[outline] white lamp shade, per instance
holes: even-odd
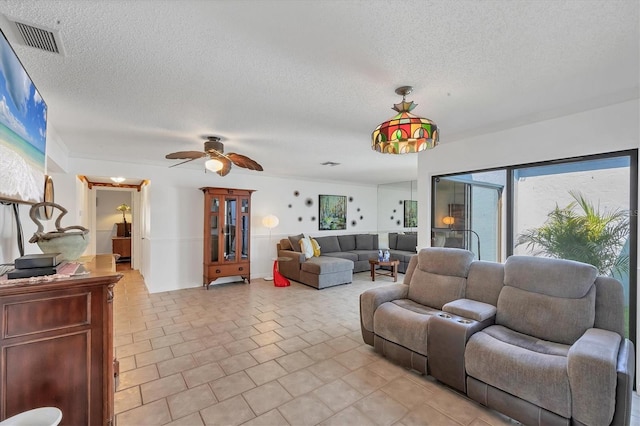
[[[264,226],[270,229],[275,228],[279,223],[279,218],[274,215],[268,215],[263,218],[262,222]]]
[[[205,162],[205,168],[213,172],[217,172],[223,168],[223,166],[222,162],[216,159],[210,159]]]

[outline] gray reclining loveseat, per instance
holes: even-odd
[[[501,412],[528,425],[628,425],[630,421],[632,387],[635,365],[633,344],[624,337],[624,305],[622,285],[614,279],[596,276],[595,267],[573,261],[513,255],[504,264],[473,260],[473,253],[460,249],[426,248],[412,259],[402,284],[395,284],[368,290],[360,297],[361,325],[364,340],[379,352],[404,366],[432,376],[482,404]]]

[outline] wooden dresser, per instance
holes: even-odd
[[[123,258],[131,258],[131,237],[112,237],[112,254],[119,254]]]
[[[62,410],[63,416],[60,425],[114,425],[114,369],[113,334],[113,288],[123,275],[115,273],[115,264],[113,255],[99,255],[80,259],[91,274],[53,281],[30,284],[15,284],[10,281],[0,281],[0,420],[30,409],[43,406],[55,406]]]

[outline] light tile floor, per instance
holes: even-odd
[[[250,284],[237,283],[161,293],[149,294],[139,272],[123,270],[124,278],[116,285],[114,307],[115,351],[120,363],[120,377],[115,396],[115,408],[118,425],[324,425],[468,425],[472,426],[507,425],[516,423],[467,399],[431,379],[400,368],[374,352],[371,347],[363,343],[360,332],[358,297],[365,289],[390,283],[386,278],[371,283],[368,273],[354,274],[354,283],[319,291],[297,283],[285,288],[274,287],[273,282],[256,279]],[[633,424],[640,425],[640,404],[634,394]]]

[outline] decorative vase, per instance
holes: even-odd
[[[32,205],[30,212],[30,218],[37,224],[38,228],[29,241],[31,243],[36,243],[44,253],[61,253],[63,260],[70,261],[78,259],[85,250],[89,243],[89,230],[81,226],[76,225],[63,228],[60,225],[61,218],[68,212],[65,208],[53,202],[43,202]],[[52,207],[60,210],[60,213],[55,222],[56,231],[49,232],[45,233],[43,225],[39,221],[37,213],[41,207]]]

